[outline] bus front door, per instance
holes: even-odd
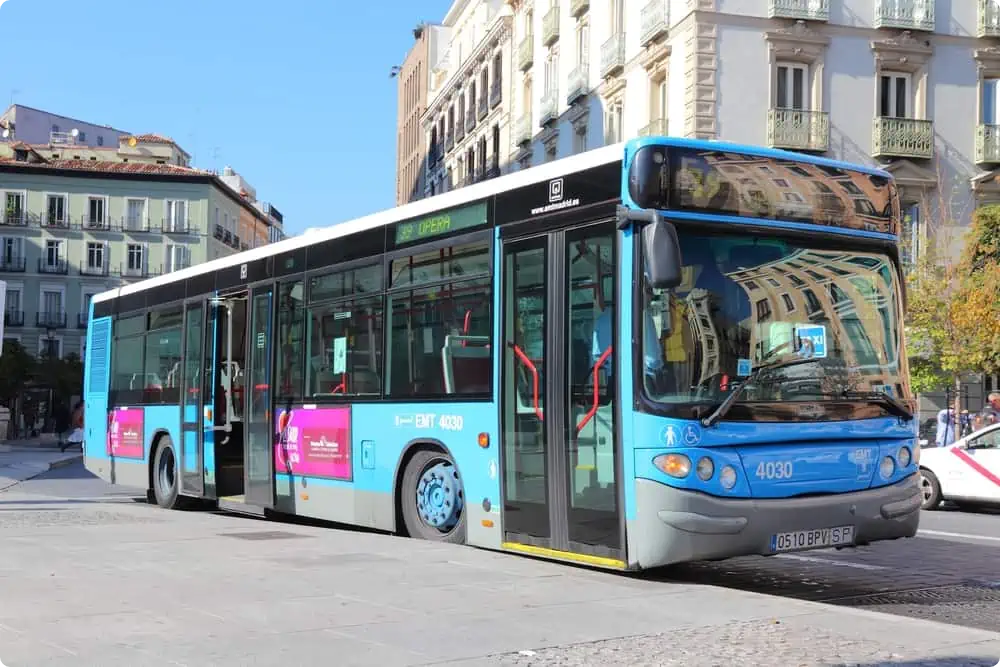
[[[203,496],[205,491],[205,467],[203,422],[205,408],[203,375],[205,371],[205,311],[203,303],[190,303],[185,307],[184,320],[184,336],[182,402],[181,411],[182,415],[181,478],[181,491],[192,496]]]
[[[502,271],[503,365],[502,371],[503,523],[505,548],[527,551],[540,549],[571,555],[573,560],[618,567],[624,559],[622,520],[619,493],[620,458],[616,425],[617,394],[612,377],[616,314],[617,268],[616,228],[611,220],[503,242]]]

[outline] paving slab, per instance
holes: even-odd
[[[41,665],[306,665],[321,662],[338,665],[716,665],[996,665],[1000,657],[999,633],[685,581],[615,574],[517,556],[366,532],[261,520],[211,512],[168,511],[122,499],[80,504],[10,491],[0,494],[0,662],[9,667]]]
[[[52,450],[45,450],[33,447],[20,447],[5,445],[0,445],[0,492],[9,489],[24,481],[28,480],[56,468],[72,465],[82,460],[82,453],[61,452],[56,448]]]

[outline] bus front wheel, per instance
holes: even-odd
[[[175,509],[179,503],[179,486],[177,458],[172,442],[168,436],[160,439],[153,461],[152,478],[153,495],[156,502],[159,506],[168,509]]]
[[[410,459],[405,469],[401,489],[401,509],[407,531],[410,536],[427,540],[461,544],[466,540],[466,512],[464,490],[458,469],[449,455],[439,451],[420,450]]]

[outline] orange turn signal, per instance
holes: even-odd
[[[691,462],[689,458],[682,454],[666,454],[658,456],[653,459],[654,466],[666,474],[676,478],[684,478],[690,473],[691,467]]]
[[[478,434],[478,443],[481,448],[489,448],[489,437],[488,433],[483,432]]]

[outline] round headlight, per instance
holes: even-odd
[[[901,447],[897,455],[898,462],[901,468],[905,468],[909,466],[911,462],[911,452],[909,448],[904,446],[905,447]]]
[[[730,490],[735,486],[737,479],[737,475],[736,471],[732,466],[726,465],[720,470],[720,482],[724,489]]]
[[[885,456],[880,463],[879,471],[881,476],[885,479],[891,478],[895,468],[895,464],[891,456]]]
[[[710,480],[714,473],[714,464],[710,457],[705,456],[699,459],[696,468],[696,473],[699,478],[704,481]]]
[[[653,465],[666,474],[676,478],[684,478],[690,473],[691,467],[691,461],[686,455],[673,453],[658,456],[653,459]]]

